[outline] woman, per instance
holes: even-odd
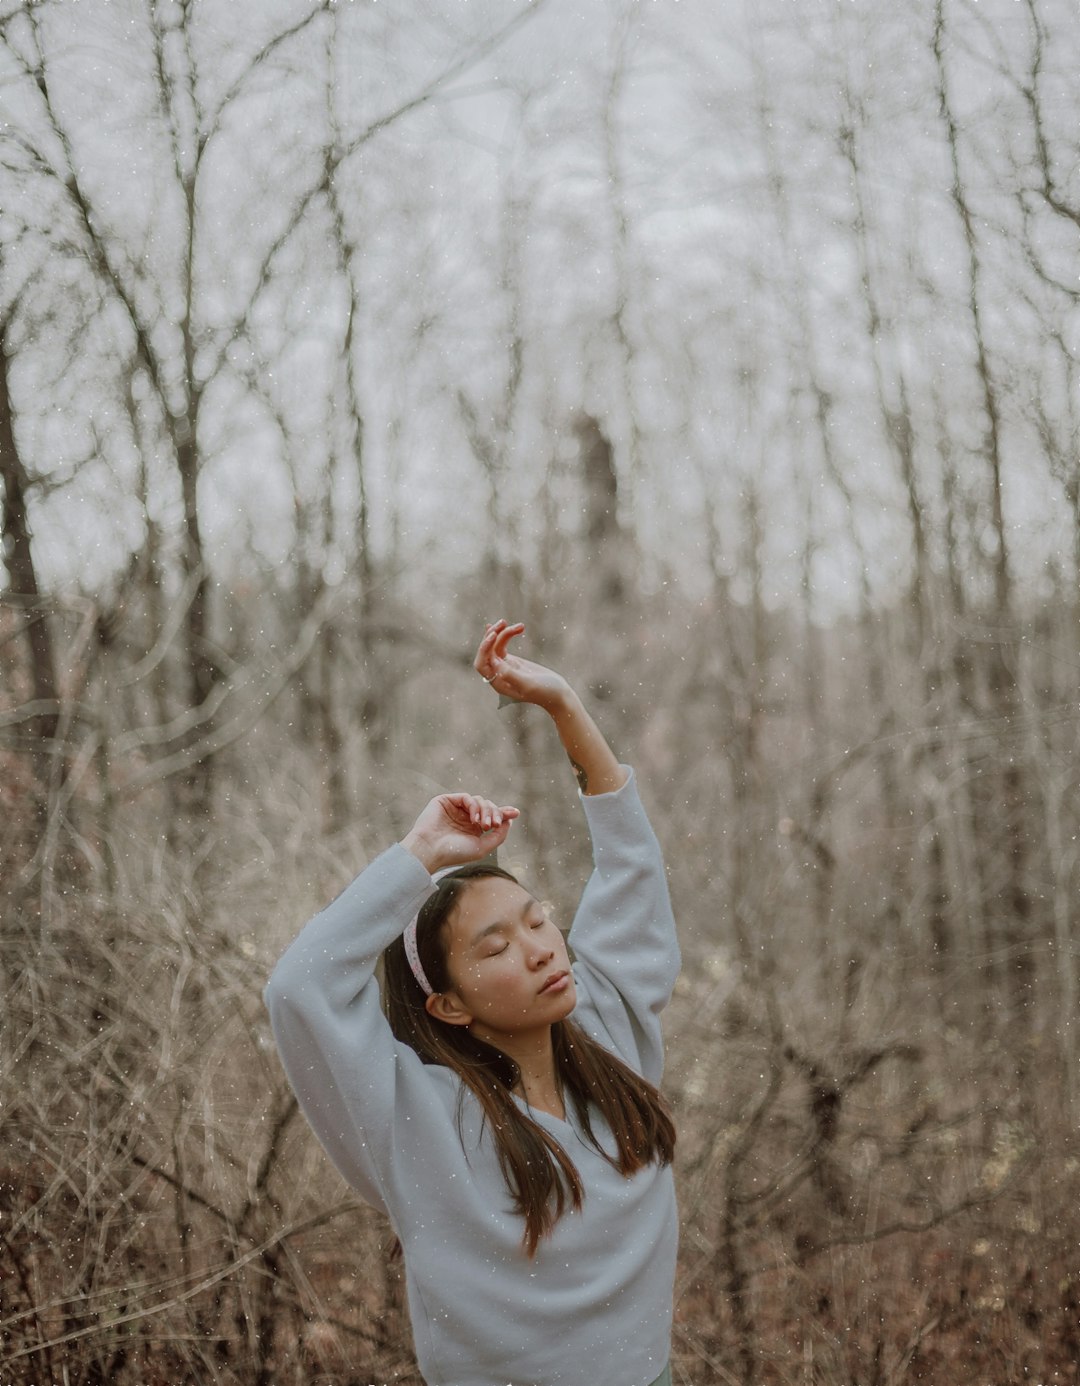
[[[670,995],[680,963],[661,855],[628,769],[620,765],[576,694],[558,673],[509,652],[523,625],[489,625],[474,661],[477,670],[502,697],[535,704],[550,714],[577,776],[595,863],[569,935],[575,959],[541,905],[513,877],[482,861],[506,840],[519,810],[467,793],[441,795],[426,806],[405,838],[374,860],[336,900],[306,926],[274,970],[265,995],[285,1068],[311,1125],[346,1181],[390,1218],[402,1244],[417,1359],[428,1386],[645,1386],[667,1382],[677,1225],[671,1161],[676,1133],[657,1086],[663,1066],[659,1014]],[[374,966],[385,948],[386,1016],[380,1007]]]

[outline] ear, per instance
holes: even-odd
[[[449,991],[428,996],[425,1003],[425,1009],[434,1018],[452,1025],[465,1026],[471,1024],[474,1018],[472,1014],[466,1010],[455,992]]]

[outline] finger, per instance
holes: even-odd
[[[520,816],[520,812],[515,806],[500,806],[491,801],[485,801],[485,808],[490,811],[490,830],[487,826],[487,821],[485,815],[485,831],[493,831],[507,825]]]
[[[493,801],[482,796],[463,791],[456,791],[440,796],[440,800],[451,802],[464,807],[468,807],[472,805],[485,805],[492,809],[499,809],[504,812],[509,810],[516,814],[520,811],[512,806],[500,806]]]
[[[491,830],[483,839],[485,850],[489,852],[497,850],[506,840],[512,827],[512,821],[505,818],[502,823]]]
[[[463,791],[442,796],[442,802],[462,814],[471,822],[475,822],[477,810],[478,797]]]
[[[493,649],[493,653],[496,658],[504,658],[510,640],[524,632],[525,627],[522,622],[512,626],[508,626],[503,623],[502,629],[498,632]]]
[[[474,668],[485,677],[488,673],[491,653],[501,628],[505,626],[505,622],[498,622],[493,625],[487,626],[485,635],[481,641],[474,659]]]

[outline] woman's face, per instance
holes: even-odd
[[[548,1026],[570,1014],[576,1003],[575,987],[563,935],[539,904],[522,886],[500,877],[479,877],[468,882],[446,923],[447,968],[454,994],[469,1018],[469,1028],[479,1038],[498,1043],[498,1037]]]

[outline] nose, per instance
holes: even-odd
[[[554,955],[554,949],[551,945],[532,939],[528,957],[529,965],[535,970],[539,970],[548,964]]]

